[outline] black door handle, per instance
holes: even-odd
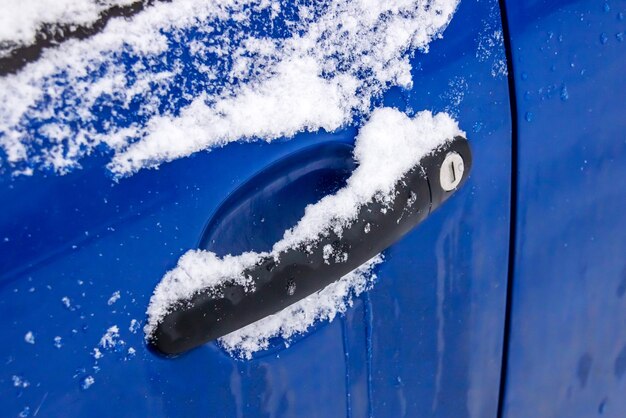
[[[338,233],[330,229],[316,240],[314,245],[304,248],[291,248],[279,253],[278,257],[267,257],[245,271],[244,275],[251,278],[254,290],[248,290],[235,282],[222,284],[218,291],[214,288],[198,292],[187,300],[181,301],[161,320],[148,337],[149,343],[161,353],[178,354],[223,336],[282,309],[332,283],[386,249],[423,220],[465,182],[470,171],[472,159],[467,140],[459,136],[425,157],[396,183],[393,202],[380,202],[375,199],[360,208],[357,219]]]

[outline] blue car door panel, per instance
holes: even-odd
[[[405,88],[392,85],[372,101],[372,107],[393,107],[410,115],[421,110],[449,113],[466,133],[474,161],[467,182],[441,207],[383,253],[384,261],[375,267],[373,285],[332,321],[317,321],[309,330],[287,341],[277,338],[250,359],[235,358],[214,341],[172,359],[151,351],[145,341],[146,309],[155,286],[187,250],[204,247],[221,255],[270,246],[304,213],[304,207],[337,190],[355,166],[349,152],[367,114],[337,129],[320,129],[266,142],[248,139],[160,164],[158,170],[143,169],[125,177],[115,177],[105,168],[112,158],[110,149],[99,145],[83,155],[79,167],[62,174],[36,166],[30,176],[19,176],[4,162],[0,179],[0,325],[0,407],[3,416],[228,417],[496,417],[498,409],[508,281],[512,168],[512,121],[500,5],[494,0],[463,0],[440,38],[410,55],[412,85]],[[195,85],[191,63],[178,89],[154,99],[159,107],[179,110],[189,105],[188,95],[200,94],[202,79]],[[287,177],[283,185],[249,182],[263,172],[289,172],[295,154],[303,166],[312,167],[309,177]],[[142,114],[131,104],[122,122],[104,102],[94,116],[105,133],[107,124],[144,123]],[[180,32],[168,42],[180,43],[184,63],[189,45],[196,45],[199,35],[191,30]],[[121,61],[130,73],[140,64],[122,52],[110,59]],[[50,145],[43,139],[28,150],[38,156]],[[226,230],[215,222],[237,212]],[[278,28],[249,29],[277,32],[271,36],[287,36]],[[241,197],[259,193],[253,205]],[[162,4],[147,2],[145,11]],[[575,84],[568,85],[570,96],[576,92]],[[244,193],[240,187],[259,186]],[[62,42],[85,42],[80,37]],[[157,65],[169,65],[169,56]]]

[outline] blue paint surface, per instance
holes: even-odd
[[[504,411],[504,417],[626,417],[626,380],[624,376],[626,352],[626,183],[626,116],[624,102],[626,87],[626,44],[623,40],[626,6],[623,1],[506,1],[510,27],[517,102],[518,135],[518,187],[516,237],[507,378]]]
[[[475,161],[468,184],[420,226],[386,252],[386,262],[376,271],[379,278],[374,289],[360,298],[344,317],[320,325],[288,348],[278,347],[249,361],[235,361],[213,343],[174,359],[159,358],[145,348],[142,332],[128,330],[132,319],[145,322],[145,310],[154,286],[186,250],[197,246],[209,217],[238,186],[269,165],[298,150],[325,142],[354,142],[355,127],[335,133],[301,134],[286,142],[236,144],[165,164],[158,170],[145,170],[116,184],[103,171],[104,155],[83,159],[83,168],[62,177],[37,173],[31,178],[1,177],[0,260],[0,408],[4,415],[153,417],[238,416],[354,417],[367,416],[394,417],[494,417],[497,409],[504,322],[509,240],[511,132],[507,78],[501,71],[505,53],[500,41],[489,47],[484,42],[501,29],[498,3],[464,0],[441,40],[432,42],[429,54],[416,54],[412,90],[391,89],[380,102],[410,112],[424,109],[452,112],[470,139]],[[91,353],[107,329],[117,324],[124,345],[96,360]],[[13,375],[29,382],[27,387],[14,386]],[[118,290],[122,297],[111,306],[106,301]],[[23,340],[28,330],[34,333],[35,345]],[[94,377],[93,386],[83,389],[87,377]],[[55,346],[54,337],[61,336],[61,348]]]

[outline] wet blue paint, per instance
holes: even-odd
[[[554,2],[540,1],[528,2],[506,1],[510,27],[519,119],[530,112],[534,115],[530,123],[520,121],[518,136],[518,188],[515,251],[507,377],[503,417],[587,417],[600,416],[621,417],[626,415],[626,380],[621,377],[622,353],[626,344],[626,299],[622,298],[626,274],[626,115],[624,108],[626,45],[615,36],[624,31],[624,2],[575,0]],[[524,100],[520,92],[531,92]]]

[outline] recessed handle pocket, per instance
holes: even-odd
[[[260,259],[258,263],[244,271],[244,276],[250,278],[245,286],[235,281],[222,283],[219,287],[197,292],[191,297],[178,303],[158,324],[149,338],[150,343],[159,351],[166,354],[181,353],[234,331],[266,316],[271,315],[321,289],[353,270],[390,246],[422,221],[463,184],[468,177],[472,161],[470,149],[466,139],[460,136],[455,138],[425,157],[396,183],[392,199],[373,199],[359,208],[357,217],[343,228],[326,230],[308,245],[301,245]]]

